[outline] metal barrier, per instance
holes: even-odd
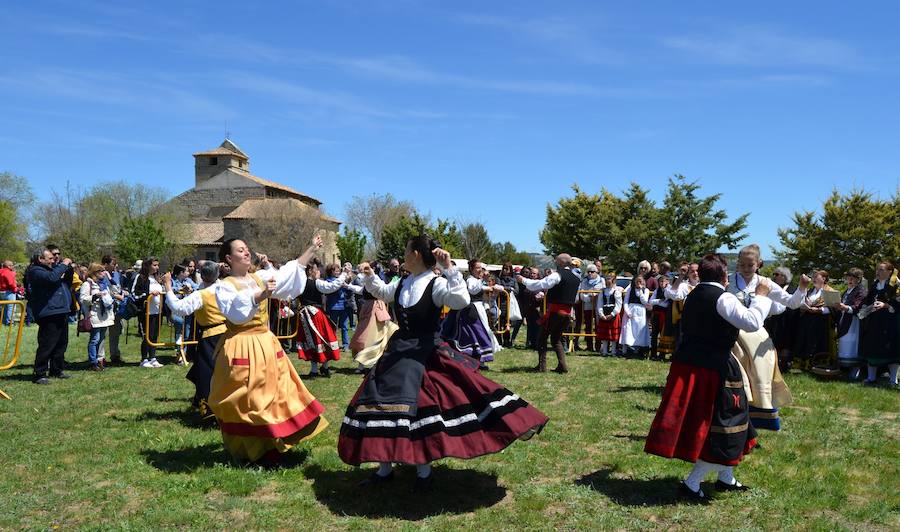
[[[3,353],[0,356],[0,370],[5,370],[15,366],[19,358],[22,335],[25,319],[26,311],[24,302],[16,300],[12,301],[4,300],[0,302],[0,317],[5,314],[7,306],[13,306],[13,315],[9,326],[3,327],[6,331],[5,336]],[[14,343],[12,343],[12,333],[16,306],[19,310],[18,325]],[[0,398],[11,400],[10,396],[2,390],[0,390]],[[10,347],[12,346],[12,352],[10,355]]]
[[[574,339],[577,337],[585,338],[594,336],[595,332],[590,333],[580,332],[570,332],[568,328],[566,333],[565,331],[562,336],[569,337],[569,344],[568,349],[571,351],[574,346]],[[602,293],[602,290],[579,290],[576,303],[573,305],[573,317],[575,316],[574,312],[578,312],[578,304],[581,294],[588,294],[597,295]],[[542,315],[546,314],[547,304],[547,300],[545,296],[542,300]],[[596,300],[594,303],[594,308],[593,312],[596,312]],[[593,325],[596,327],[596,318]],[[573,325],[577,322],[572,319]]]
[[[506,333],[510,331],[510,315],[511,299],[508,292],[504,290],[504,291],[497,293],[498,303],[498,310],[499,308],[499,298],[502,294],[506,300],[506,308],[505,317],[506,315],[505,325],[500,329],[500,317],[504,314],[502,311],[498,317],[497,324],[498,328],[493,331],[494,333],[501,334]]]
[[[283,317],[281,312],[282,308],[286,307],[290,309],[290,301],[286,301],[277,299],[269,299],[269,306],[270,319],[269,324],[270,328],[278,340],[289,340],[296,337],[300,328],[300,311],[295,312],[291,308],[292,315]],[[274,327],[271,318],[274,314],[275,318]]]
[[[195,345],[199,342],[196,337],[197,326],[190,326],[190,338],[185,338],[179,343],[176,337],[176,328],[173,323],[167,326],[169,333],[169,341],[160,342],[159,340],[162,335],[164,322],[163,317],[163,305],[166,305],[164,295],[158,296],[149,296],[144,305],[144,324],[143,339],[151,346],[157,348],[176,348],[176,352],[179,359],[185,364],[187,363],[186,354],[184,350],[179,348],[190,345]],[[150,313],[151,301],[153,297],[160,297],[159,309],[161,311],[154,315]],[[156,339],[150,339],[150,323],[155,318],[157,325],[157,332]],[[185,316],[185,325],[191,316]]]

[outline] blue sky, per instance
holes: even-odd
[[[864,187],[887,198],[900,186],[898,63],[900,6],[892,2],[771,2],[751,4],[716,2],[590,2],[378,1],[302,2],[6,2],[0,14],[5,38],[0,53],[0,170],[24,175],[43,199],[68,181],[87,187],[99,181],[121,179],[165,187],[174,195],[193,186],[193,153],[218,146],[226,132],[251,158],[252,173],[292,186],[323,201],[327,212],[341,218],[348,197],[387,191],[435,216],[484,222],[492,237],[536,252],[547,203],[569,194],[573,182],[590,192],[605,187],[618,193],[635,180],[661,201],[667,177],[677,172],[700,181],[703,194],[723,193],[720,205],[733,215],[750,211],[750,239],[768,248],[796,210],[817,209],[833,188]]]

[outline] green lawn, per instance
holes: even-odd
[[[643,440],[657,406],[668,366],[662,363],[583,356],[570,357],[571,374],[532,374],[523,370],[536,362],[533,354],[517,350],[501,352],[489,375],[542,409],[552,420],[542,434],[527,442],[517,442],[502,453],[468,461],[444,460],[435,465],[436,490],[424,496],[408,494],[414,471],[400,467],[394,484],[362,492],[355,485],[371,472],[346,466],[337,456],[336,443],[342,412],[361,378],[351,373],[352,361],[341,360],[333,377],[306,383],[326,407],[331,426],[322,435],[287,455],[287,468],[271,471],[233,464],[221,447],[218,430],[199,427],[188,403],[193,388],[165,350],[160,358],[167,366],[156,370],[138,368],[138,342],[132,337],[124,350],[129,366],[96,373],[85,371],[86,339],[72,336],[68,356],[73,378],[42,387],[29,383],[37,328],[27,328],[19,366],[0,374],[0,387],[12,396],[12,401],[0,401],[0,529],[26,528],[151,529],[182,527],[316,530],[351,529],[596,529],[600,528],[759,529],[900,529],[900,392],[793,374],[787,376],[797,404],[783,410],[784,432],[760,434],[762,446],[737,469],[737,477],[754,488],[747,493],[718,495],[708,508],[679,502],[675,485],[690,465],[643,454]],[[293,359],[302,376],[309,368]]]

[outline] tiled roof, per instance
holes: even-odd
[[[275,212],[280,212],[297,209],[302,210],[312,209],[318,214],[321,220],[334,223],[341,223],[340,221],[297,199],[293,198],[259,198],[245,200],[242,204],[222,218],[225,219],[244,219],[263,218],[268,214]]]
[[[196,221],[185,224],[179,231],[178,234],[185,235],[182,243],[195,246],[208,245],[219,245],[224,237],[224,221]]]

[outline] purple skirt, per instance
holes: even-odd
[[[470,306],[460,310],[451,310],[443,321],[441,328],[441,336],[452,348],[483,363],[493,361],[493,333],[485,329],[474,307]]]

